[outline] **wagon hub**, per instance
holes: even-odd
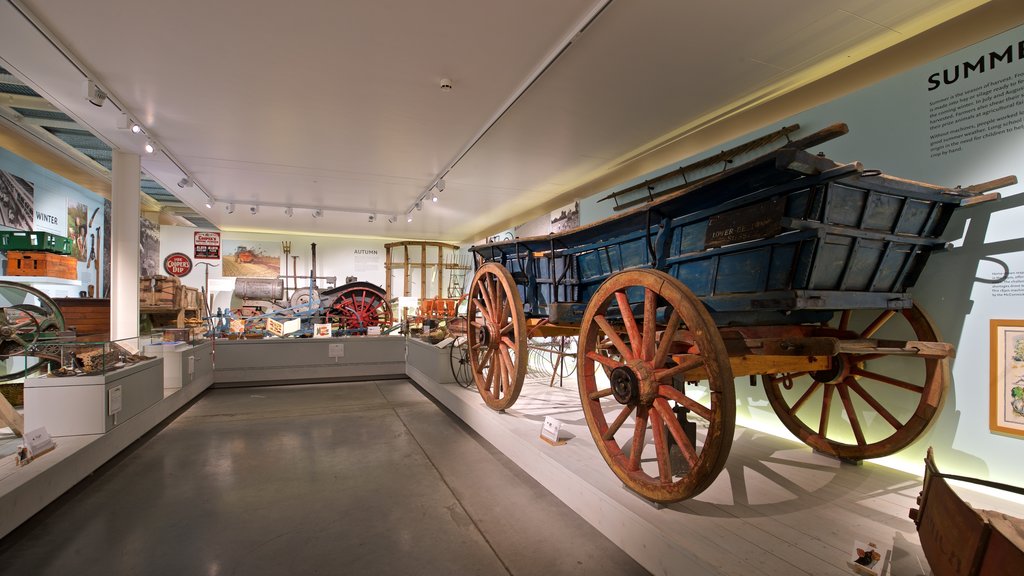
[[[635,403],[640,397],[640,381],[635,372],[628,366],[620,366],[611,370],[610,377],[610,381],[614,398],[621,404],[626,405]]]
[[[836,384],[844,380],[849,374],[850,364],[845,355],[840,354],[832,357],[831,367],[827,369],[814,372],[810,374],[816,381],[825,384]]]

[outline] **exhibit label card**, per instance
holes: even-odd
[[[562,423],[558,420],[549,416],[547,416],[544,421],[541,433],[541,438],[553,443],[557,443],[559,440],[560,431]]]

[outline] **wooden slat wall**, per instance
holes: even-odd
[[[64,315],[66,328],[70,329],[74,328],[79,339],[96,340],[109,340],[110,328],[110,299],[82,298],[56,298],[55,301]]]

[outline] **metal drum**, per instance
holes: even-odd
[[[244,300],[262,300],[271,301],[282,300],[284,297],[284,281],[279,278],[240,277],[235,280],[234,296]]]

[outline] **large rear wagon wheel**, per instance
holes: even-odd
[[[505,410],[513,405],[521,392],[528,365],[526,323],[522,301],[514,280],[508,270],[496,263],[485,263],[477,270],[470,288],[467,314],[470,324],[467,331],[471,369],[478,389],[487,406],[495,410]]]
[[[820,329],[817,335],[835,336],[843,340],[879,339],[887,342],[893,353],[841,353],[836,357],[832,369],[819,372],[775,375],[763,377],[767,398],[782,422],[792,433],[814,449],[840,458],[856,460],[887,456],[905,448],[925,432],[940,407],[948,381],[945,363],[940,355],[912,355],[900,350],[901,346],[913,348],[918,341],[921,349],[942,348],[933,324],[917,305],[909,309],[853,312],[847,310],[836,315],[833,327]]]
[[[690,498],[707,488],[722,470],[731,447],[735,422],[735,393],[732,372],[725,346],[715,324],[701,302],[678,280],[657,270],[633,270],[612,275],[598,288],[585,311],[579,341],[579,390],[588,426],[603,458],[622,482],[637,493],[656,502],[668,503]],[[690,424],[704,424],[704,433],[687,431],[679,415]],[[670,453],[673,444],[679,448],[679,457]],[[626,430],[626,422],[632,416],[632,432]]]

